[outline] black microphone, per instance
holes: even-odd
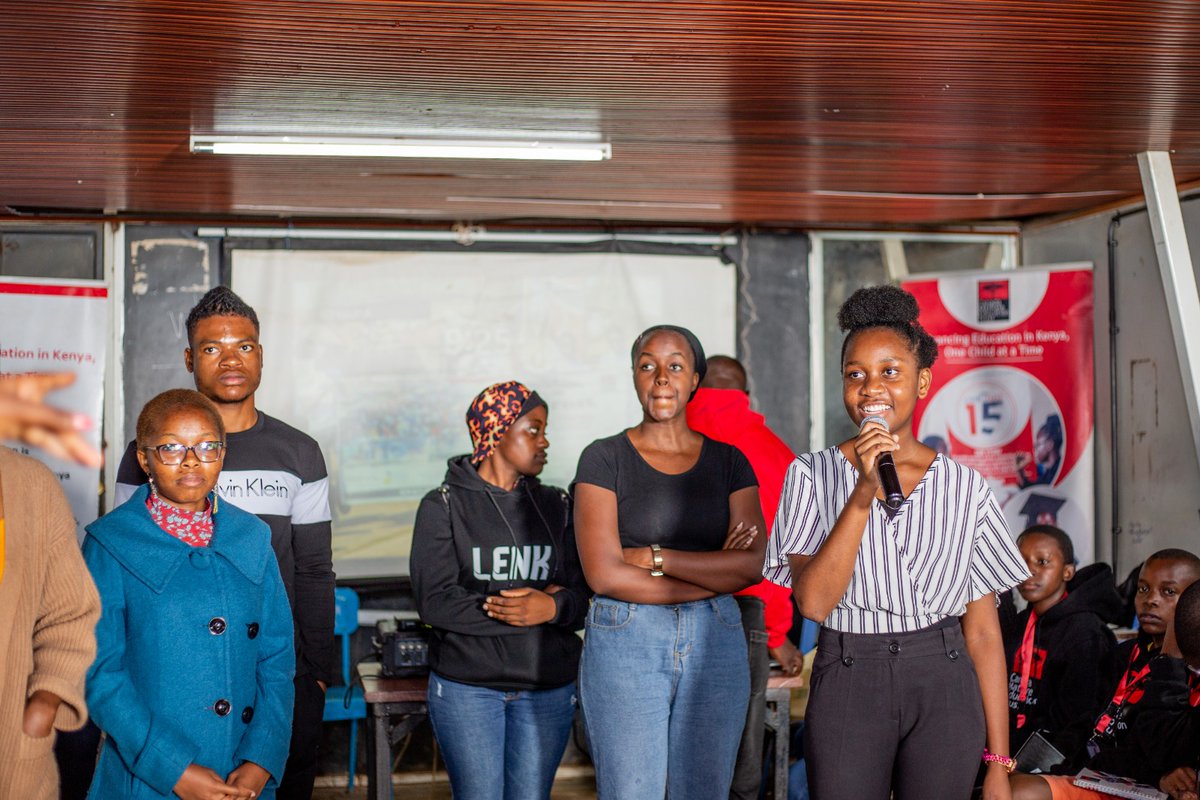
[[[876,469],[883,489],[886,505],[893,509],[898,509],[904,501],[904,497],[894,460],[891,452],[885,452],[876,458]],[[870,422],[875,422],[883,426],[884,430],[890,430],[887,421],[879,416],[867,416],[860,422],[860,428]]]

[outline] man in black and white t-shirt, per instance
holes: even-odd
[[[215,403],[227,427],[227,452],[218,483],[220,498],[260,517],[272,530],[272,543],[293,612],[296,656],[295,703],[289,759],[276,796],[281,800],[310,799],[317,768],[317,754],[324,708],[324,692],[334,675],[334,574],[332,568],[331,527],[326,466],[317,442],[304,433],[255,409],[254,396],[260,382],[263,362],[257,313],[228,288],[220,285],[206,293],[187,316],[189,347],[185,352],[185,364],[194,377],[196,389]],[[131,442],[117,472],[116,503],[124,502],[147,478],[136,461],[135,444]]]

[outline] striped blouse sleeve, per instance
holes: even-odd
[[[764,563],[764,576],[773,583],[785,586],[792,586],[792,576],[788,559],[788,555],[813,555],[826,537],[827,531],[822,529],[814,482],[812,478],[812,464],[806,461],[806,456],[811,459],[811,453],[793,460],[787,471]]]
[[[970,600],[975,600],[989,593],[1001,593],[1024,581],[1029,575],[1024,560],[1014,542],[1002,513],[993,493],[977,473],[974,478],[981,486],[977,516],[978,522],[970,565]]]

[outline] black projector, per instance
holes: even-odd
[[[377,622],[373,644],[379,656],[382,667],[380,673],[382,677],[413,677],[427,674],[429,670],[428,652],[429,648],[429,628],[417,620],[385,619]]]

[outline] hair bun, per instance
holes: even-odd
[[[845,332],[851,332],[859,329],[883,326],[912,326],[919,319],[919,306],[913,295],[898,287],[889,284],[860,288],[847,299],[838,312],[837,318],[840,329]]]

